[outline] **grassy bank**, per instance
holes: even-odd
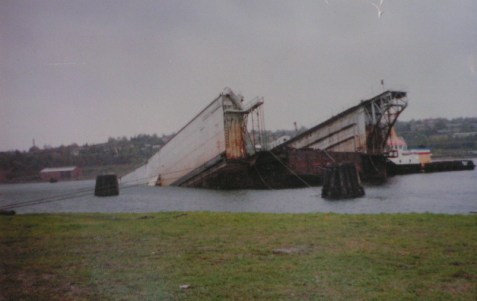
[[[414,215],[254,214],[200,213],[159,213],[155,214],[100,214],[0,216],[0,300],[29,300],[32,295],[37,300],[217,300],[224,299],[249,300],[475,300],[477,293],[477,216]]]

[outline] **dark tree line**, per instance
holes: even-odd
[[[413,120],[404,122],[398,120],[396,127],[398,134],[404,138],[410,148],[423,147],[430,148],[434,154],[441,155],[455,155],[472,156],[476,155],[477,147],[477,118],[457,118],[453,119],[437,118],[431,119]]]

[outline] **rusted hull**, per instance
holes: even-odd
[[[195,174],[185,178],[180,182],[174,184],[178,186],[215,189],[274,189],[293,188],[322,185],[324,176],[330,166],[337,163],[350,163],[355,165],[363,181],[383,181],[386,177],[386,162],[384,156],[368,155],[359,153],[327,152],[309,149],[287,149],[273,152],[261,152],[247,160],[230,160],[223,158],[205,166]]]
[[[333,164],[346,163],[351,163],[355,165],[359,173],[362,180],[368,182],[384,181],[387,177],[386,170],[386,158],[382,155],[370,155],[354,152],[326,152],[318,150],[308,149],[286,149],[275,152],[270,152],[262,153],[258,159],[254,168],[257,177],[256,181],[261,183],[265,188],[285,188],[315,186],[322,185],[324,176],[326,172]]]

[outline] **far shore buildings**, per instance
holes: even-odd
[[[73,166],[69,166],[67,167],[45,168],[40,171],[40,174],[41,180],[46,181],[50,181],[73,180],[78,179],[81,177],[82,173],[81,169],[79,167]]]

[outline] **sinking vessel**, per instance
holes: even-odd
[[[263,98],[256,98],[249,102],[245,103],[243,97],[234,93],[230,88],[225,88],[223,92],[182,128],[153,156],[142,166],[121,178],[121,184],[130,185],[148,183],[149,185],[166,186],[172,185],[177,186],[227,188],[221,184],[214,184],[213,179],[223,177],[227,178],[227,186],[235,188],[233,184],[235,175],[242,175],[253,161],[253,157],[257,152],[247,129],[248,116],[255,111],[259,111],[263,103]]]
[[[370,99],[361,101],[356,105],[294,137],[282,137],[269,145],[265,143],[263,135],[263,98],[256,98],[249,102],[244,102],[244,98],[227,88],[188,123],[145,164],[129,174],[121,178],[121,183],[127,185],[147,183],[151,185],[196,187],[221,189],[262,188],[282,188],[320,185],[326,170],[330,165],[338,163],[351,163],[355,164],[363,180],[382,179],[386,178],[386,160],[384,154],[384,148],[392,127],[400,114],[407,106],[406,92],[396,91],[386,91]]]
[[[407,106],[407,93],[402,91],[386,91],[367,100],[361,100],[358,104],[290,139],[271,150],[272,155],[268,155],[269,159],[266,164],[260,164],[261,160],[257,160],[257,164],[265,170],[270,170],[272,164],[283,171],[271,174],[281,174],[281,178],[288,173],[288,179],[281,180],[278,186],[282,186],[291,183],[298,186],[306,184],[315,185],[320,185],[327,168],[333,164],[344,163],[353,163],[358,170],[361,178],[365,181],[384,181],[387,176],[385,151],[386,143],[392,128],[399,116]],[[265,179],[268,173],[264,172],[265,176],[260,177]],[[281,162],[276,162],[278,157]]]

